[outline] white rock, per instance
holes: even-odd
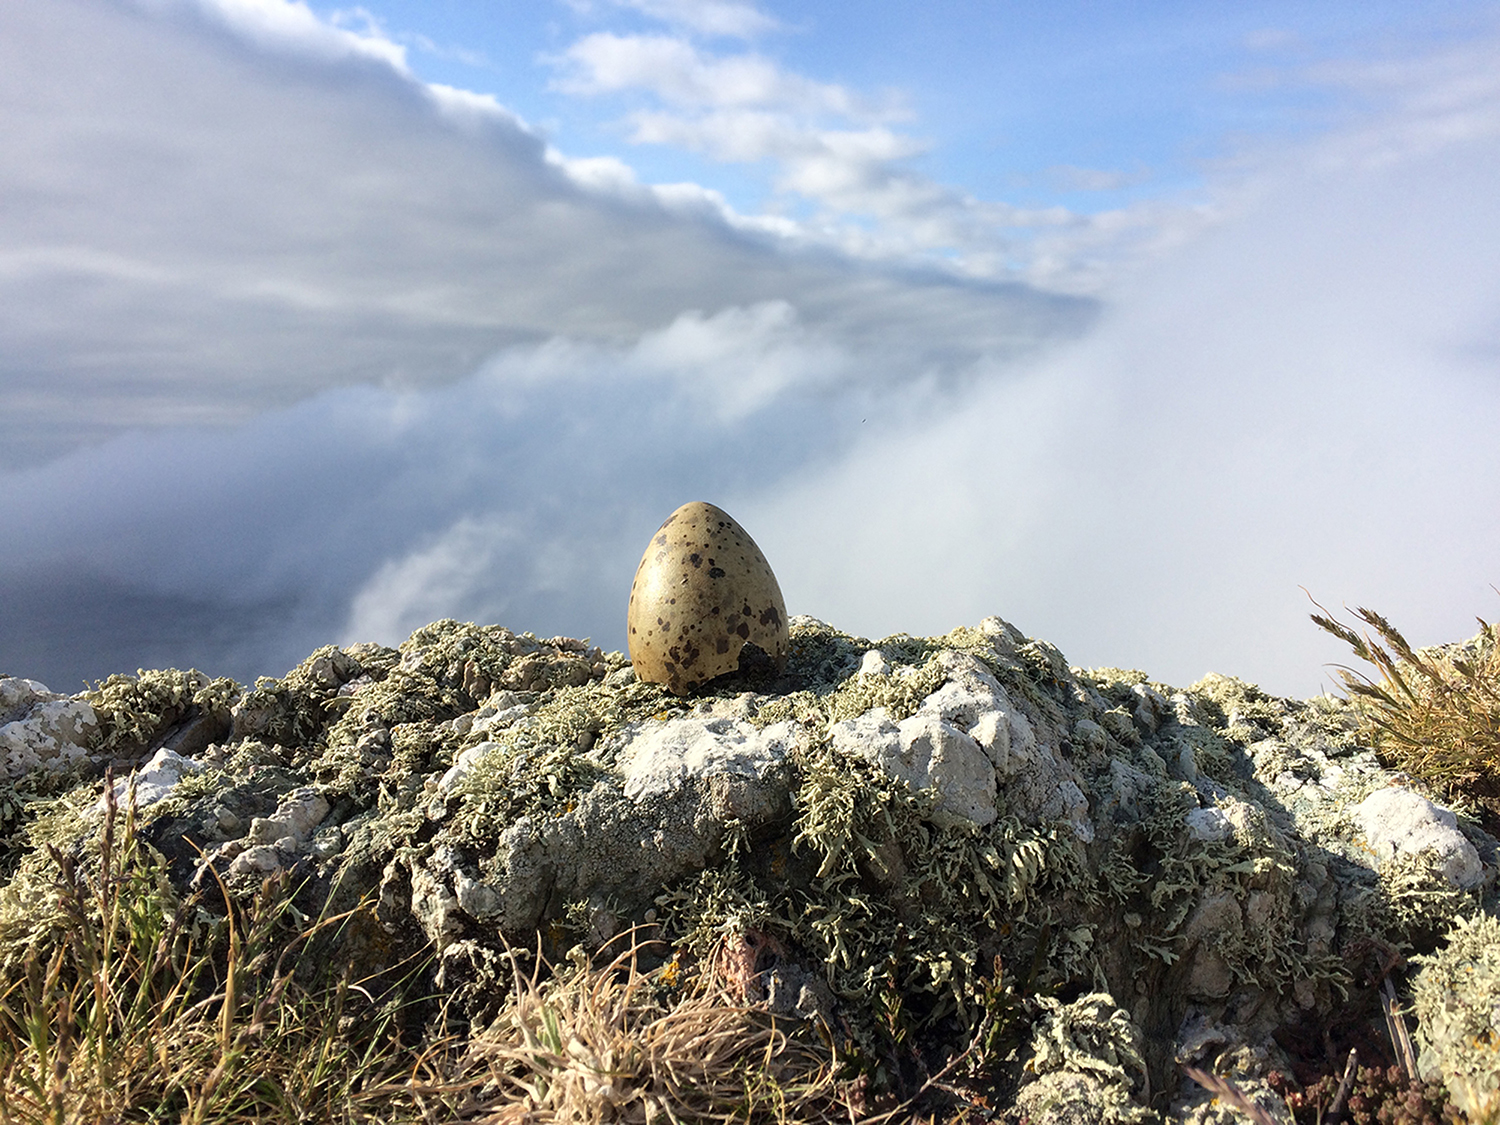
[[[1012,775],[1018,771],[1024,764],[1036,762],[1039,758],[1035,733],[1028,719],[1018,711],[1008,711],[1006,717],[1010,732],[1009,739],[1009,760],[1002,772]]]
[[[419,923],[435,946],[440,950],[455,939],[461,928],[458,899],[438,878],[419,866],[411,873],[411,908]]]
[[[880,651],[876,649],[871,649],[865,653],[862,659],[859,675],[863,677],[885,675],[889,674],[890,666]]]
[[[498,914],[502,908],[503,903],[500,895],[496,890],[485,883],[472,878],[461,870],[454,872],[454,887],[458,904],[463,911],[475,919],[486,919]]]
[[[977,658],[965,653],[941,651],[936,659],[948,672],[949,679],[924,700],[922,709],[937,712],[944,720],[967,729],[973,726],[983,714],[997,711],[1009,713],[1014,709],[1004,689],[993,675]]]
[[[968,733],[984,750],[997,770],[1003,773],[1008,771],[1010,753],[1011,727],[1009,716],[1005,712],[991,711],[980,716]]]
[[[279,873],[285,866],[282,854],[276,847],[268,844],[249,847],[235,855],[226,872],[226,877],[232,878],[248,876],[266,877]]]
[[[1353,816],[1363,832],[1370,847],[1383,863],[1398,853],[1434,852],[1445,877],[1456,886],[1465,889],[1473,888],[1484,881],[1483,865],[1475,848],[1458,829],[1455,814],[1404,787],[1388,786],[1372,793],[1353,810]]]
[[[800,726],[791,722],[776,723],[760,730],[747,721],[725,716],[706,718],[688,716],[667,721],[647,720],[627,726],[622,733],[626,743],[618,750],[616,761],[623,777],[625,796],[635,800],[677,792],[692,778],[713,775],[727,775],[759,779],[780,768],[800,736]]]
[[[83,757],[90,739],[98,732],[97,715],[86,701],[47,694],[51,698],[43,698],[31,689],[35,682],[10,679],[2,682],[12,685],[9,697],[18,701],[30,693],[30,701],[23,718],[15,719],[0,727],[0,763],[6,776],[16,777],[42,766],[58,766]],[[17,683],[27,685],[24,690],[14,687]]]
[[[278,804],[277,812],[271,817],[252,819],[249,836],[254,843],[274,843],[293,851],[302,850],[313,831],[330,812],[329,802],[315,788],[303,787],[284,793]]]
[[[203,764],[164,748],[159,750],[144,764],[127,777],[114,782],[114,795],[117,806],[124,807],[133,777],[135,786],[135,805],[138,810],[154,804],[167,797],[183,777],[204,769]],[[102,797],[95,806],[96,813],[103,814],[106,801]]]
[[[0,677],[0,726],[25,717],[36,703],[64,698],[58,693],[51,692],[45,685],[33,680],[16,677]]]
[[[834,748],[863,758],[915,789],[937,788],[939,795],[938,809],[982,825],[995,821],[996,770],[986,750],[969,734],[942,719],[939,713],[926,707],[899,724],[890,721],[883,707],[833,725],[829,731]]]
[[[1196,838],[1202,841],[1213,842],[1224,840],[1230,837],[1234,830],[1233,824],[1227,814],[1217,807],[1193,809],[1186,814],[1185,823],[1190,833]]]

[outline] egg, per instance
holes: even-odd
[[[627,619],[629,653],[635,672],[641,680],[665,685],[673,694],[684,695],[716,677],[737,670],[742,647],[751,642],[772,658],[779,673],[784,668],[790,642],[784,598],[767,560],[750,535],[724,510],[705,502],[690,502],[677,509],[660,527],[645,550],[632,584]]]

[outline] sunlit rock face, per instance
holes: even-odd
[[[1021,1103],[1120,1122],[1152,1113],[1204,1121],[1209,1095],[1181,1081],[1179,1067],[1236,1058],[1236,1083],[1253,1094],[1271,1072],[1301,1066],[1307,1028],[1368,1020],[1389,953],[1432,953],[1461,917],[1495,916],[1496,840],[1379,764],[1341,701],[1276,699],[1225,675],[1180,690],[1133,671],[1071,668],[1058,650],[995,617],[941,637],[862,639],[801,616],[791,620],[787,663],[728,675],[685,697],[637,678],[626,657],[574,641],[446,621],[422,628],[396,650],[370,645],[320,649],[281,679],[248,689],[196,673],[156,672],[68,698],[25,680],[0,680],[0,737],[9,737],[11,806],[77,851],[101,826],[103,769],[114,767],[114,804],[135,802],[141,831],[184,891],[217,875],[233,894],[253,894],[268,875],[290,873],[308,913],[369,902],[380,934],[338,954],[360,964],[430,950],[432,983],[473,1014],[493,1010],[505,945],[562,953],[641,925],[690,951],[751,931],[775,949],[763,990],[790,1013],[837,1021],[875,1043],[874,999],[896,988],[905,1008],[956,1034],[998,963],[1032,1002],[1014,1065]],[[18,831],[4,837],[0,954],[34,928],[51,861]],[[1437,1045],[1422,1056],[1439,1074],[1455,1054]]]

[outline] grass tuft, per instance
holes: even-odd
[[[136,837],[133,807],[117,810],[107,778],[105,814],[96,856],[74,857],[49,846],[63,923],[30,949],[18,969],[0,980],[0,1125],[69,1125],[106,1122],[423,1121],[415,1096],[435,1047],[412,1053],[398,1035],[398,1003],[376,1004],[361,983],[342,977],[310,986],[298,979],[299,954],[314,936],[344,924],[354,912],[313,921],[297,914],[286,878],[267,880],[248,905],[236,904],[221,887],[226,914],[211,915],[197,896],[179,900],[166,879],[164,862]]]
[[[1500,627],[1478,619],[1480,633],[1468,643],[1415,649],[1383,615],[1360,606],[1353,615],[1375,633],[1360,632],[1339,622],[1319,604],[1322,613],[1311,615],[1317,626],[1348,644],[1356,657],[1376,668],[1376,677],[1339,665],[1337,673],[1374,736],[1377,751],[1394,766],[1452,796],[1464,796],[1486,807],[1493,816],[1500,817]]]
[[[863,1084],[843,1077],[840,1055],[825,1028],[817,1035],[800,1020],[781,1019],[743,1001],[744,983],[731,957],[720,959],[686,982],[677,959],[650,973],[641,972],[640,955],[649,944],[630,932],[628,947],[600,968],[582,957],[545,976],[542,957],[528,976],[511,953],[517,992],[510,1009],[470,1045],[470,1059],[483,1061],[502,1106],[487,1122],[805,1122],[811,1125],[859,1120],[863,1107]]]
[[[825,1028],[773,1016],[749,996],[744,969],[731,950],[691,973],[677,956],[648,973],[640,965],[646,943],[630,932],[628,948],[597,965],[579,951],[557,969],[538,958],[528,974],[512,951],[514,994],[488,1029],[466,1037],[444,1034],[448,1014],[442,1003],[398,987],[382,995],[315,960],[307,950],[369,907],[315,920],[298,912],[286,877],[267,879],[247,903],[216,883],[223,914],[207,911],[202,894],[180,899],[167,881],[163,859],[137,837],[132,802],[120,810],[108,796],[98,841],[72,856],[49,846],[61,921],[0,979],[0,1125],[171,1122],[214,1125],[248,1122],[516,1123],[663,1122],[827,1123],[866,1120],[865,1086]]]

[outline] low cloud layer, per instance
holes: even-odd
[[[423,86],[402,71],[399,48],[296,17],[306,9],[267,4],[239,6],[232,31],[206,5],[158,4],[144,10],[102,0],[58,0],[0,8],[0,105],[6,106],[0,184],[0,347],[6,384],[0,422],[0,466],[21,466],[131,427],[229,422],[340,385],[430,386],[462,378],[498,349],[557,336],[620,344],[671,323],[682,311],[791,300],[810,324],[852,331],[905,352],[917,369],[959,351],[1024,348],[1079,323],[1086,306],[1030,293],[859,269],[825,253],[792,254],[725,223],[707,192],[590,191],[572,179],[569,165],[505,111],[481,98]]]
[[[750,528],[776,569],[790,606],[859,633],[940,632],[995,612],[1060,645],[1075,663],[1132,665],[1179,684],[1215,668],[1306,695],[1342,654],[1307,622],[1304,594],[1380,607],[1421,643],[1464,636],[1500,581],[1500,215],[1500,98],[1481,64],[1459,58],[1326,76],[1382,102],[1359,126],[1225,173],[1218,224],[1114,283],[1104,307],[1031,289],[879,267],[748,233],[699,189],[664,192],[631,184],[626,170],[564,160],[493,104],[421,87],[380,51],[273,27],[266,42],[323,43],[313,54],[251,43],[186,5],[144,9],[62,0],[0,8],[0,95],[26,110],[0,163],[0,235],[0,670],[64,687],[136,666],[189,665],[243,679],[280,672],[327,641],[396,640],[444,615],[623,646],[625,598],[640,551],[662,517],[687,499],[719,502]],[[728,28],[754,9],[726,3],[712,8]]]
[[[191,663],[242,677],[278,671],[328,639],[393,641],[440,615],[504,622],[518,629],[587,635],[615,648],[623,644],[623,607],[639,551],[663,516],[687,499],[766,494],[839,461],[870,422],[931,416],[989,374],[984,362],[902,381],[903,366],[870,352],[856,337],[807,326],[787,302],[692,312],[624,347],[559,338],[505,350],[469,377],[439,389],[339,388],[225,431],[178,430],[130,435],[6,477],[0,497],[0,597],[24,610],[0,621],[0,649],[16,667],[67,681],[138,664]],[[196,625],[209,619],[231,622],[244,636]]]
[[[768,530],[763,545],[800,603],[865,634],[938,631],[994,611],[1057,643],[1075,662],[1137,666],[1174,683],[1190,682],[1211,669],[1240,675],[1286,693],[1310,694],[1332,682],[1323,665],[1352,657],[1309,624],[1306,590],[1329,606],[1367,604],[1386,612],[1418,644],[1471,636],[1475,615],[1496,616],[1500,567],[1500,223],[1488,199],[1500,171],[1500,148],[1488,143],[1403,162],[1348,164],[1283,183],[1243,216],[1142,276],[1088,338],[1028,366],[1023,377],[981,387],[952,415],[856,453],[816,479],[746,509],[740,519]]]

